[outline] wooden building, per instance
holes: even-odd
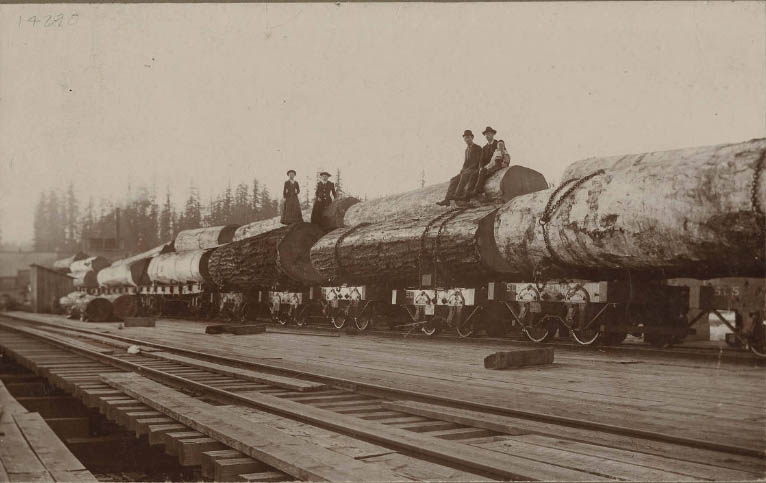
[[[36,313],[49,313],[58,311],[58,302],[60,298],[74,290],[73,279],[67,275],[44,266],[34,264],[30,266],[29,274],[30,300],[31,310]]]

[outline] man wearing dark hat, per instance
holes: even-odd
[[[471,130],[465,130],[463,134],[463,138],[467,146],[465,152],[464,163],[460,174],[451,179],[444,201],[443,200],[436,203],[443,206],[449,206],[451,200],[460,200],[465,199],[466,190],[472,188],[482,162],[482,149],[473,142],[474,137]]]
[[[317,183],[314,204],[312,210],[311,223],[321,225],[322,219],[322,214],[325,208],[329,206],[332,201],[338,197],[333,183],[328,181],[331,174],[325,171],[320,173],[321,180]]]
[[[487,144],[482,147],[482,154],[480,166],[478,174],[474,179],[474,183],[466,188],[465,198],[468,199],[472,197],[477,196],[483,191],[483,185],[489,174],[486,167],[490,162],[497,147],[498,141],[493,138],[498,133],[491,126],[487,126],[482,133],[487,140]]]

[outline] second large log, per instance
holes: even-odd
[[[321,283],[322,278],[313,268],[309,259],[309,249],[325,232],[319,227],[309,223],[297,223],[249,238],[224,245],[213,250],[208,263],[208,271],[215,284],[224,289],[246,289],[250,288],[279,286],[287,288],[297,286]]]
[[[495,205],[468,209],[454,209],[436,217],[395,219],[387,222],[338,229],[322,237],[311,249],[311,263],[328,283],[419,284],[420,275],[432,275],[432,284],[461,283],[486,279],[511,270],[501,257],[494,243],[492,231]]]

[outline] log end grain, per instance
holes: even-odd
[[[352,206],[361,201],[353,197],[344,197],[335,200],[326,208],[322,214],[322,227],[326,230],[333,230],[344,226],[344,219],[346,211]]]
[[[530,168],[518,165],[513,165],[508,168],[499,180],[500,187],[500,191],[502,195],[502,200],[506,202],[516,197],[542,190],[548,189],[548,184],[544,176],[540,173]]]
[[[80,308],[80,313],[85,320],[91,322],[106,322],[110,320],[112,316],[112,305],[110,301],[102,297],[98,297],[88,301],[84,309]]]
[[[317,272],[311,264],[310,255],[311,248],[324,234],[324,230],[316,225],[304,222],[291,225],[288,232],[278,245],[279,266],[285,274],[293,280],[307,284],[318,284],[324,282],[325,278]]]
[[[503,351],[497,352],[488,356],[484,359],[484,367],[487,369],[492,369],[496,370],[520,367],[534,365],[541,365],[552,364],[554,361],[554,349],[551,347],[541,347],[543,348],[526,349],[522,349],[510,351]]]

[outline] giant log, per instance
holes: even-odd
[[[103,295],[102,297],[110,301],[112,305],[112,314],[119,319],[124,319],[127,317],[134,317],[138,315],[139,309],[139,296],[134,294],[124,294]]]
[[[178,233],[174,242],[174,248],[176,252],[213,248],[231,242],[236,231],[240,225],[230,224],[228,225],[184,230]]]
[[[211,281],[208,271],[208,260],[212,251],[203,249],[176,253],[168,253],[157,256],[151,259],[147,269],[147,276],[151,282],[162,284],[182,284],[194,282],[207,282]]]
[[[764,219],[757,213],[766,211],[766,176],[757,172],[765,164],[763,143],[759,141],[724,147],[689,150],[687,156],[680,151],[663,156],[664,162],[632,162],[590,178],[563,199],[545,226],[549,234],[550,248],[546,246],[541,218],[554,190],[548,190],[516,198],[502,207],[496,215],[495,230],[496,243],[507,262],[522,274],[530,274],[535,267],[554,267],[548,269],[572,277],[580,273],[585,278],[626,275],[626,271],[662,278],[680,277],[709,278],[729,276],[764,276]],[[567,191],[565,186],[557,198]],[[590,165],[585,172],[599,165]]]
[[[171,239],[171,241],[163,244],[141,253],[137,254],[133,256],[118,260],[112,263],[112,266],[114,266],[126,264],[130,264],[136,261],[155,257],[161,254],[172,252],[174,251],[174,243]]]
[[[352,226],[362,223],[376,223],[395,219],[416,218],[426,218],[436,216],[454,208],[440,206],[435,204],[444,198],[450,182],[446,182],[402,193],[386,196],[358,203],[352,206],[346,211],[343,222],[345,226]],[[497,204],[506,202],[518,196],[537,191],[547,189],[548,185],[543,175],[536,171],[522,166],[515,165],[500,170],[486,180],[484,186],[485,200],[481,203],[471,202],[475,205],[484,204]]]
[[[84,320],[95,322],[105,322],[110,320],[112,315],[112,305],[110,301],[103,297],[90,295],[80,292],[74,292],[62,297],[59,301],[60,305],[66,310],[70,318],[80,318]]]
[[[364,224],[335,230],[322,237],[310,250],[312,266],[324,277],[326,283],[419,284],[419,275],[430,274],[436,278],[432,284],[455,283],[462,284],[494,277],[512,270],[500,256],[494,243],[493,222],[496,206],[483,206],[469,209],[454,209],[440,216],[415,218],[405,217],[375,224]]]
[[[324,230],[329,231],[344,226],[343,223],[344,216],[349,207],[360,202],[356,197],[343,197],[334,201],[323,211],[320,225]],[[281,224],[281,216],[278,216],[264,220],[260,220],[240,227],[236,230],[233,240],[237,241],[254,236],[285,226]],[[302,217],[305,223],[311,221],[312,208],[302,209]]]
[[[97,277],[99,286],[104,287],[125,287],[129,286],[136,287],[148,283],[148,279],[146,275],[147,268],[151,259],[145,258],[128,263],[114,264],[98,272]]]
[[[91,271],[96,273],[102,269],[110,265],[109,261],[103,257],[99,256],[95,256],[75,261],[69,266],[69,271],[73,273]]]
[[[741,157],[746,153],[762,153],[766,148],[766,139],[762,138],[739,143],[725,144],[671,150],[647,153],[602,157],[591,157],[573,163],[566,168],[561,179],[566,180],[583,177],[600,169],[609,170],[618,170],[630,168],[638,168],[654,164],[671,165],[676,169],[694,169],[698,166],[721,164],[725,165],[733,163],[740,164],[744,161]]]
[[[316,284],[322,281],[321,276],[315,272],[310,262],[309,253],[310,247],[325,233],[319,226],[304,222],[294,224],[221,246],[213,250],[208,263],[208,269],[213,282],[223,289],[242,289],[277,286],[287,288]]]
[[[53,266],[54,270],[66,273],[70,271],[70,266],[73,262],[87,258],[88,258],[88,255],[82,252],[77,252],[77,253],[69,257],[61,259],[54,261]]]
[[[79,288],[97,288],[98,286],[97,273],[91,270],[87,270],[83,271],[74,272],[69,274],[73,279],[73,283],[74,287]]]

